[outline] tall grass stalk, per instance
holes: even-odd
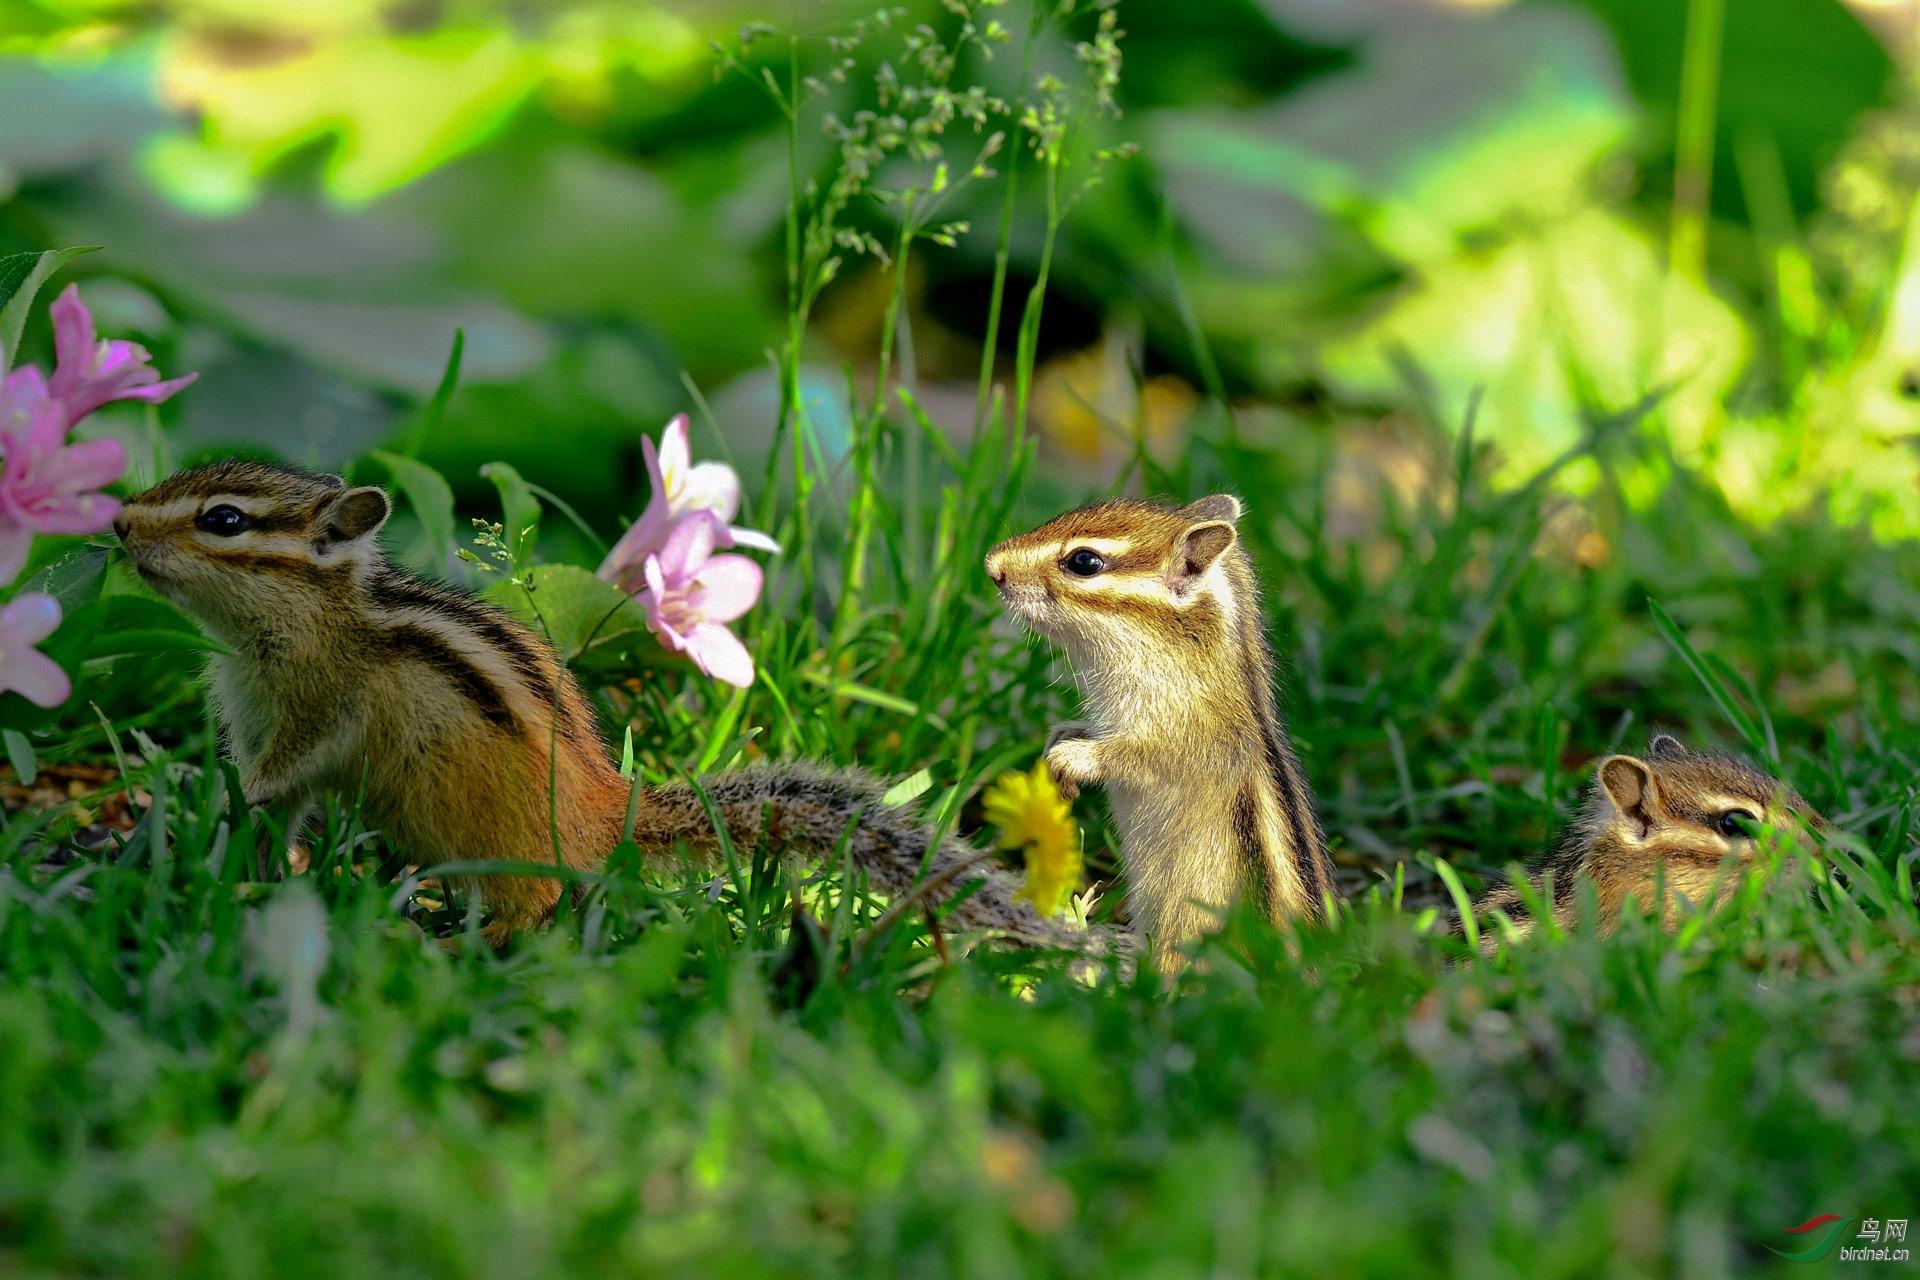
[[[1676,137],[1674,190],[1669,249],[1670,270],[1679,277],[1697,282],[1705,280],[1707,240],[1719,79],[1726,0],[1688,0]]]

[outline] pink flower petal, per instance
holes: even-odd
[[[0,433],[22,436],[27,434],[33,413],[49,399],[44,379],[36,367],[22,366],[0,382]]]
[[[57,368],[77,376],[90,365],[94,354],[95,326],[89,310],[80,299],[77,286],[70,283],[49,308],[55,332]]]
[[[0,514],[0,584],[12,583],[24,567],[29,555],[34,533],[6,516]]]
[[[51,307],[55,330],[57,366],[48,384],[48,394],[65,408],[65,426],[71,426],[104,404],[119,399],[135,399],[158,404],[192,381],[195,374],[163,383],[149,362],[149,355],[140,344],[122,340],[97,341],[91,314],[80,299],[76,286],[69,285]]]
[[[57,450],[36,468],[36,480],[49,488],[70,492],[85,489],[97,489],[119,480],[125,472],[128,462],[124,446],[113,438],[79,442]]]
[[[26,648],[0,657],[0,688],[17,692],[42,709],[56,707],[67,701],[72,692],[71,680],[65,671],[51,659],[33,648]]]
[[[710,557],[724,527],[710,512],[696,511],[687,513],[676,522],[659,554],[659,559],[668,590],[682,590],[697,578],[700,569]]]
[[[15,479],[19,477],[20,470],[64,447],[69,428],[63,403],[49,397],[31,407],[24,422],[0,423],[0,444],[13,464]]]
[[[663,501],[657,511],[652,503],[637,521],[625,532],[610,551],[597,572],[598,576],[630,594],[634,594],[643,589],[643,567],[647,558],[661,551],[671,526]]]
[[[636,596],[647,617],[649,629],[671,649],[684,652],[687,646],[684,637],[669,618],[679,618],[685,613],[678,598],[668,596],[658,556],[649,556],[644,566],[644,574],[648,589]]]
[[[738,687],[750,687],[754,680],[754,668],[751,655],[742,642],[724,626],[717,623],[703,622],[692,628],[687,637],[687,651],[701,670],[713,678]]]
[[[677,493],[670,496],[675,513],[702,509],[712,512],[723,524],[729,522],[738,511],[741,498],[741,484],[738,476],[731,467],[723,463],[707,462],[694,466],[687,470]]]
[[[696,606],[703,617],[710,621],[724,623],[736,619],[748,611],[757,599],[763,586],[764,576],[759,564],[743,556],[723,554],[712,557],[700,570],[698,584],[700,590]]]
[[[668,479],[686,471],[691,463],[688,416],[683,413],[672,418],[663,431],[657,457],[650,459],[650,476],[656,485],[656,492],[661,494],[670,502],[673,495]]]
[[[52,634],[61,621],[61,608],[57,600],[46,594],[34,592],[18,596],[0,611],[0,652],[37,644]]]
[[[727,529],[728,539],[724,545],[760,550],[778,554],[782,550],[779,543],[766,534],[736,526]]]
[[[170,398],[180,390],[198,380],[198,372],[191,372],[178,378],[125,390],[116,395],[113,399],[138,401],[150,404],[159,404]]]
[[[26,511],[15,513],[15,518],[32,531],[44,534],[88,534],[102,531],[111,525],[119,512],[121,505],[117,499],[97,492],[41,501]]]

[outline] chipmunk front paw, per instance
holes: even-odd
[[[1064,742],[1076,740],[1089,739],[1093,736],[1093,727],[1086,721],[1070,721],[1055,725],[1049,731],[1046,743],[1046,751],[1050,753],[1056,746]]]
[[[1097,741],[1088,736],[1064,736],[1052,741],[1044,755],[1049,772],[1062,794],[1070,800],[1077,796],[1082,785],[1096,783],[1101,780]],[[1084,726],[1064,725],[1057,728],[1050,737],[1061,734],[1063,730],[1076,729],[1084,730]]]

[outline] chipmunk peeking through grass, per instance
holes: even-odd
[[[234,460],[178,473],[126,503],[114,527],[139,576],[234,650],[210,659],[210,695],[249,803],[291,805],[294,835],[328,794],[363,794],[367,820],[421,865],[468,860],[507,860],[594,869],[620,840],[631,787],[610,761],[588,700],[546,640],[497,608],[389,565],[376,539],[392,505],[377,486],[348,487],[340,478]],[[751,849],[760,837],[797,858],[831,857],[846,834],[852,868],[889,896],[910,893],[924,873],[941,886],[927,897],[936,906],[979,879],[985,882],[953,910],[948,923],[1042,946],[1063,940],[1063,931],[1014,898],[1012,878],[976,865],[977,851],[948,838],[926,858],[935,833],[908,812],[881,804],[885,786],[870,774],[793,762],[725,771],[704,781],[736,848]],[[671,865],[679,848],[709,867],[719,862],[719,837],[692,787],[642,787],[633,839],[654,865]],[[549,919],[562,891],[558,880],[495,874],[476,884],[494,920],[484,932],[492,944]]]
[[[1588,877],[1595,885],[1600,933],[1616,932],[1629,895],[1644,910],[1652,908],[1664,884],[1660,915],[1663,928],[1673,929],[1686,912],[1724,908],[1756,855],[1758,827],[1824,826],[1824,820],[1784,783],[1732,755],[1691,751],[1669,734],[1654,734],[1643,758],[1617,754],[1600,761],[1583,811],[1564,844],[1530,875],[1537,892],[1545,893],[1545,877],[1552,875],[1550,910],[1558,927],[1570,931],[1579,924],[1578,879]],[[1502,910],[1527,934],[1535,924],[1517,887],[1505,886],[1488,893],[1476,904],[1476,915]]]

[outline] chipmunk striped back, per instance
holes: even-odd
[[[1090,722],[1056,728],[1046,758],[1064,787],[1103,782],[1122,833],[1130,911],[1162,960],[1214,921],[1211,911],[1244,894],[1254,895],[1273,919],[1318,917],[1337,890],[1313,800],[1275,701],[1275,661],[1265,633],[1256,575],[1233,527],[1242,510],[1237,499],[1219,494],[1181,508],[1118,499],[1069,513],[994,548],[985,564],[1009,610],[1064,651],[1080,685]]]
[[[125,504],[115,529],[141,577],[235,650],[210,660],[211,696],[250,803],[289,802],[299,817],[328,793],[364,797],[363,815],[421,865],[461,860],[514,860],[586,869],[598,866],[619,840],[631,787],[610,761],[588,700],[546,640],[503,611],[456,590],[423,581],[385,562],[376,537],[392,506],[382,489],[261,464],[229,462],[182,472]],[[953,927],[997,931],[1027,943],[1065,942],[1065,934],[1013,898],[1014,885],[985,868],[960,869],[974,853],[955,840],[927,855],[934,834],[909,813],[879,805],[884,786],[866,774],[789,763],[737,771],[711,780],[712,795],[736,847],[750,849],[763,834],[790,857],[831,856],[844,834],[857,870],[885,893],[907,892],[926,862],[949,879],[928,900],[936,906],[976,880],[987,881],[953,911]],[[701,864],[717,862],[719,841],[689,786],[642,789],[633,839],[659,865],[684,852]],[[492,875],[477,884],[493,916],[492,941],[548,918],[561,892],[557,880]]]
[[[115,527],[140,575],[236,651],[210,660],[210,692],[251,803],[287,800],[299,812],[330,792],[353,796],[365,787],[365,815],[422,864],[478,858],[593,864],[617,842],[626,791],[601,744],[592,710],[547,643],[501,609],[406,574],[386,563],[375,536],[392,509],[383,490],[255,463],[230,462],[180,473],[127,503]],[[511,927],[538,920],[558,900],[558,882],[497,876],[481,886],[489,906]]]

